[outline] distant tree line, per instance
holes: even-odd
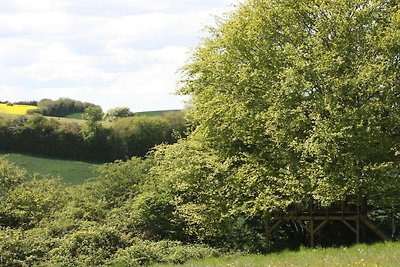
[[[35,105],[39,108],[30,112],[31,114],[36,113],[41,114],[45,116],[50,116],[61,117],[69,115],[75,113],[83,113],[86,108],[96,106],[96,105],[91,103],[78,101],[79,100],[75,100],[68,98],[59,98],[58,100],[44,99],[41,100]],[[30,103],[29,101],[25,103]]]
[[[13,102],[13,104],[18,105],[25,105],[36,106],[38,105],[38,101],[32,100],[28,101],[21,101]]]
[[[13,104],[18,105],[26,105],[37,106],[38,102],[39,101],[19,101],[15,102],[5,101],[1,101],[0,99],[0,104],[15,105]]]
[[[186,123],[181,112],[176,112],[160,117],[151,117],[143,116],[122,118],[104,126],[100,121],[103,115],[100,108],[93,106],[89,109],[95,114],[85,113],[85,122],[80,124],[73,122],[64,122],[38,114],[11,119],[0,118],[0,150],[14,152],[37,154],[62,158],[105,162],[120,159],[125,159],[135,156],[143,157],[153,147],[158,144],[176,142],[177,136],[183,136],[186,130]]]

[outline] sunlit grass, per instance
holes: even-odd
[[[9,106],[6,104],[0,104],[0,113],[4,113],[20,115],[24,115],[26,114],[28,110],[33,110],[38,108],[36,106],[24,105],[13,105]]]
[[[136,112],[135,115],[138,116],[147,116],[156,117],[160,117],[167,113],[174,112],[179,112],[182,110],[158,110],[154,111],[150,111]]]
[[[83,116],[83,112],[76,112],[78,113],[73,113],[65,116],[65,118],[77,119],[82,120]]]
[[[279,253],[273,253],[269,255],[257,255],[235,256],[216,258],[211,258],[198,261],[190,261],[185,264],[178,266],[185,267],[263,267],[310,266],[314,267],[327,266],[400,266],[400,242],[394,242],[392,243],[382,243],[371,245],[360,244],[349,248],[331,248],[303,249],[299,251],[286,251]],[[164,266],[177,266],[175,265],[154,265],[159,267]]]
[[[5,159],[16,164],[17,166],[21,167],[26,170],[29,174],[33,174],[37,173],[45,177],[60,177],[65,184],[70,185],[75,185],[80,184],[89,178],[93,178],[99,176],[95,169],[96,164],[89,163],[77,161],[65,160],[45,157],[26,155],[15,153],[8,153],[0,152],[0,157],[5,156]]]

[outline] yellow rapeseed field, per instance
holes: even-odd
[[[0,104],[0,113],[6,113],[11,114],[22,115],[26,114],[28,110],[37,109],[37,107],[36,106],[24,105],[16,105],[8,106],[5,104]]]

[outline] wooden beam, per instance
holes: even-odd
[[[314,233],[316,233],[322,229],[329,221],[327,220],[325,220],[317,226],[314,230]]]
[[[271,227],[269,229],[270,234],[278,228],[279,228],[280,224],[281,226],[282,221],[280,220],[278,221]]]
[[[357,234],[357,230],[350,224],[345,220],[342,219],[341,221],[351,230],[355,233]]]
[[[368,227],[377,235],[383,240],[386,241],[390,241],[391,239],[389,236],[373,223],[371,220],[364,216],[360,216],[361,221]]]
[[[275,222],[272,227],[269,227],[269,222],[268,220],[265,226],[266,238],[267,248],[267,252],[270,252],[270,237],[273,232],[274,231],[281,225],[282,221],[280,220],[276,222]]]
[[[357,215],[338,215],[318,216],[310,216],[301,215],[297,216],[276,216],[271,218],[271,220],[278,220],[287,221],[291,220],[295,221],[299,220],[308,221],[312,218],[317,221],[331,220],[332,221],[340,221],[344,219],[348,221],[352,221],[351,220],[355,221],[359,218],[358,217]]]
[[[311,234],[311,230],[299,219],[298,220],[294,220],[298,222],[301,227],[309,233]]]

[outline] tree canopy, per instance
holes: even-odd
[[[29,113],[39,113],[46,116],[51,116],[62,117],[70,114],[77,113],[82,113],[87,108],[97,106],[91,103],[83,102],[67,98],[60,98],[57,100],[43,99],[38,102],[32,101],[25,101],[19,103],[25,104],[29,103],[37,105],[38,109],[32,111]]]
[[[110,121],[114,121],[120,118],[129,117],[134,116],[134,114],[129,108],[125,107],[118,107],[116,108],[115,108],[108,110],[104,117],[104,119]]]
[[[234,161],[232,175],[251,191],[251,205],[255,210],[266,211],[285,209],[293,204],[307,204],[311,200],[326,205],[345,200],[356,202],[364,197],[383,205],[398,199],[400,127],[400,71],[400,13],[397,1],[343,0],[249,0],[216,28],[211,29],[211,34],[195,51],[190,62],[184,67],[185,77],[180,93],[192,95],[192,107],[190,114],[197,126],[192,136],[200,136],[203,142],[218,153],[221,159]]]

